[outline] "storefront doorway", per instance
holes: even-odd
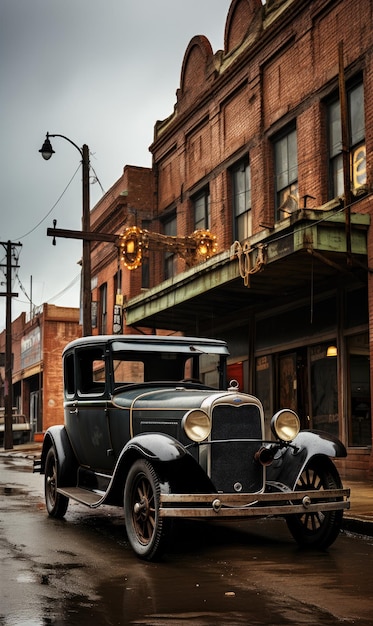
[[[301,429],[309,428],[310,423],[308,392],[307,394],[308,383],[307,352],[306,348],[301,348],[296,351],[278,355],[278,390],[279,402],[278,404],[280,408],[284,407],[292,409],[298,414],[301,421]]]

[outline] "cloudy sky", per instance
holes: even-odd
[[[184,53],[193,35],[202,34],[208,37],[214,51],[223,48],[224,27],[231,0],[0,0],[0,59],[1,111],[0,115],[1,157],[0,250],[1,266],[5,263],[5,242],[20,243],[18,265],[12,288],[19,296],[12,299],[12,320],[30,309],[30,297],[36,307],[47,301],[60,306],[79,306],[79,261],[81,254],[81,241],[58,239],[55,247],[46,232],[56,218],[58,228],[81,229],[81,169],[79,152],[65,140],[56,138],[52,142],[55,153],[49,162],[44,161],[39,152],[47,132],[66,136],[79,146],[89,144],[91,163],[105,192],[119,178],[125,165],[151,166],[151,158],[147,147],[152,143],[155,120],[166,118],[173,111]],[[91,208],[103,194],[98,183],[91,185]],[[5,297],[0,297],[0,331],[5,327]],[[0,270],[1,294],[5,291],[3,266]]]

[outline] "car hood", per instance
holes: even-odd
[[[141,385],[122,390],[113,396],[113,404],[118,407],[123,408],[134,408],[138,409],[155,408],[163,409],[172,408],[181,408],[186,409],[199,407],[206,398],[227,393],[211,389],[193,389],[169,384],[169,386]]]

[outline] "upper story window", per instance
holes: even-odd
[[[143,255],[142,259],[141,272],[141,289],[149,289],[150,285],[150,274],[149,261],[149,257]],[[150,230],[151,226],[151,220],[142,220],[142,229],[146,230]]]
[[[120,269],[118,269],[113,278],[114,288],[114,292],[115,296],[119,294],[121,294],[122,280],[122,270]]]
[[[210,196],[209,189],[207,188],[193,197],[194,217],[194,229],[210,229]]]
[[[99,294],[100,292],[99,311],[99,334],[107,334],[107,283],[105,283],[100,286]]]
[[[166,251],[164,257],[164,278],[166,279],[171,278],[176,275],[177,271],[176,264],[176,255],[170,251]],[[177,226],[176,215],[173,216],[164,221],[163,222],[163,231],[165,235],[172,236],[176,236],[177,232]]]
[[[357,190],[361,187],[366,184],[366,158],[365,135],[364,102],[364,95],[363,84],[360,83],[347,90],[348,123],[349,133],[350,167],[351,185],[352,189]],[[328,107],[329,156],[330,170],[330,199],[339,196],[344,193],[341,116],[340,105],[340,100],[336,99]]]
[[[297,130],[293,128],[278,138],[274,143],[275,188],[276,196],[276,219],[280,220],[287,216],[293,211],[298,208],[298,179],[297,156]]]
[[[234,235],[234,240],[242,241],[252,235],[251,191],[251,177],[250,166],[247,160],[243,160],[231,169],[231,174],[233,197]]]

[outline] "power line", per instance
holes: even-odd
[[[35,231],[46,219],[52,212],[60,201],[66,192],[76,175],[80,168],[80,163],[78,167],[64,189],[56,201],[51,208],[41,220],[30,230],[26,233],[17,239],[21,240],[23,239]]]

